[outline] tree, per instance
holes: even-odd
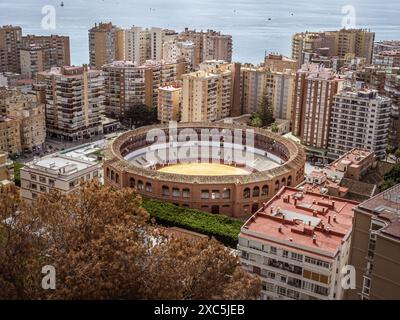
[[[271,131],[275,133],[278,133],[279,131],[278,125],[275,123],[274,122],[271,126]]]
[[[124,122],[133,126],[138,127],[149,125],[151,125],[157,123],[157,108],[153,107],[149,107],[143,104],[136,104],[128,109],[123,120]]]
[[[262,124],[264,127],[273,124],[275,121],[273,114],[273,109],[271,104],[267,96],[263,95],[259,104],[258,113],[259,114],[262,121]]]
[[[0,196],[0,226],[4,231],[0,246],[0,287],[5,289],[0,291],[0,298],[89,299],[256,299],[260,292],[260,281],[242,269],[237,258],[230,251],[215,240],[192,241],[172,236],[149,220],[149,215],[141,206],[141,198],[130,189],[116,190],[91,182],[82,185],[78,192],[68,195],[62,195],[54,192],[40,198],[32,204],[24,204],[15,189],[2,189]],[[55,266],[56,272],[56,290],[41,290],[41,268],[45,265]]]

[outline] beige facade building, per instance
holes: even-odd
[[[140,65],[144,64],[148,60],[152,60],[157,61],[162,60],[163,56],[163,45],[168,37],[169,30],[154,27],[150,28],[145,28],[134,26],[131,29],[125,30],[125,59],[136,63]]]
[[[29,202],[38,198],[39,196],[54,190],[58,191],[62,194],[68,194],[77,191],[81,182],[91,180],[98,180],[102,177],[101,164],[97,162],[93,162],[88,160],[80,159],[58,154],[42,158],[34,161],[28,164],[21,169],[21,194],[24,200]]]
[[[298,33],[293,36],[292,41],[292,58],[298,61],[299,65],[300,66],[305,63],[305,54],[315,53],[319,54],[322,48],[324,52],[323,55],[329,57],[334,57],[345,58],[348,54],[352,54],[354,57],[365,58],[368,64],[372,62],[373,49],[374,47],[375,33],[362,29],[342,29],[337,31],[315,32]]]
[[[190,30],[186,27],[185,30],[179,34],[179,40],[189,41],[193,42],[195,47],[193,66],[196,70],[201,62],[208,60],[223,60],[227,62],[232,62],[232,36],[228,35],[224,35],[219,32],[211,30],[203,31]]]
[[[297,71],[297,61],[286,57],[279,54],[270,54],[265,57],[265,58],[263,66],[267,69],[268,69],[274,72],[284,72],[288,69],[295,71]]]
[[[0,187],[3,186],[11,184],[14,177],[13,176],[14,172],[13,169],[13,163],[12,161],[8,159],[8,154],[3,152],[0,152]]]
[[[272,105],[274,113],[274,118],[279,119],[292,121],[292,109],[295,98],[295,85],[296,73],[291,69],[287,69],[284,71],[273,72],[273,79],[274,81],[272,99]]]
[[[293,106],[292,117],[293,133],[301,138],[302,144],[313,147],[326,149],[328,145],[328,134],[331,116],[331,109],[333,101],[333,97],[341,90],[345,80],[338,77],[331,69],[322,68],[318,65],[312,64],[310,65],[303,65],[296,75],[295,86],[295,100]]]
[[[47,63],[52,66],[56,66],[60,67],[65,66],[70,66],[71,62],[70,57],[70,40],[68,36],[53,35],[47,36],[28,35],[22,37],[22,47],[26,48],[31,46],[31,45],[43,48],[51,48],[53,52],[53,59],[52,63]]]
[[[167,123],[171,121],[175,121],[176,122],[180,121],[180,115],[182,103],[182,87],[178,84],[174,84],[166,86],[159,87],[158,92],[158,105],[157,109],[158,115],[158,120],[162,123]]]
[[[46,109],[46,126],[48,135],[67,140],[74,141],[100,134],[102,133],[101,116],[104,111],[104,80],[101,71],[91,70],[85,65],[81,67],[71,67],[53,68],[48,72],[39,73],[38,77],[40,82],[44,84],[42,91],[44,89]]]
[[[234,65],[225,63],[209,62],[202,66],[203,70],[183,75],[182,102],[181,122],[212,122],[231,116],[231,109],[233,93]]]
[[[163,47],[163,59],[167,62],[176,62],[184,58],[187,63],[189,72],[194,70],[195,46],[193,42],[189,41],[179,41],[175,39],[164,42]]]
[[[0,73],[7,72],[20,73],[20,63],[19,50],[21,46],[22,28],[15,26],[8,25],[0,27]]]
[[[96,69],[100,70],[103,65],[110,63],[116,60],[124,60],[125,56],[124,44],[125,40],[125,35],[124,30],[120,29],[115,26],[111,23],[102,23],[98,24],[96,23],[94,27],[89,30],[89,45],[90,63],[90,67]]]
[[[399,223],[400,205],[400,184],[390,189],[366,201],[355,208],[354,230],[352,235],[351,254],[349,264],[355,267],[356,275],[356,289],[347,291],[346,296],[347,299],[378,300],[400,300],[400,276],[399,272],[400,264],[400,227]]]
[[[162,61],[156,61],[148,60],[145,64],[141,65],[128,61],[117,61],[103,66],[103,72],[105,79],[105,110],[107,114],[117,117],[122,117],[129,108],[139,104],[143,104],[156,107],[158,104],[158,88],[182,79],[182,75],[186,72],[187,65],[185,61],[179,61],[175,63],[169,63]]]
[[[22,152],[21,136],[20,129],[20,122],[16,119],[12,117],[0,116],[0,152],[4,152],[10,154],[10,155],[21,154]]]

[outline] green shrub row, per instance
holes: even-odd
[[[241,228],[244,223],[242,221],[221,215],[215,215],[192,209],[182,208],[172,204],[151,199],[143,199],[143,203],[142,206],[147,210],[151,217],[155,219],[158,224],[167,227],[178,227],[213,237],[227,246],[234,248],[236,248],[238,241],[238,237]]]

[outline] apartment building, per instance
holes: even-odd
[[[266,54],[263,65],[266,69],[272,70],[270,71],[275,72],[284,72],[289,69],[295,71],[297,71],[297,61],[284,56],[280,54],[276,54],[272,53],[267,55]]]
[[[376,90],[366,89],[353,91],[349,89],[337,94],[333,97],[332,110],[330,119],[328,149],[328,157],[335,158],[340,156],[354,148],[363,148],[374,152],[379,159],[383,160],[386,155],[386,148],[388,144],[388,133],[390,125],[391,104],[391,100],[385,96],[380,96]]]
[[[374,47],[374,54],[378,54],[383,51],[399,51],[400,49],[400,41],[386,40],[381,41],[375,42]]]
[[[287,120],[292,121],[292,109],[295,97],[294,94],[295,87],[296,73],[291,69],[286,69],[285,71],[281,71],[273,72],[273,77],[274,85],[273,83],[272,105],[274,113],[274,118],[277,119]]]
[[[60,67],[65,66],[70,66],[71,62],[70,57],[70,38],[67,36],[53,35],[47,36],[27,35],[22,37],[22,48],[33,46],[44,48],[51,48],[54,53],[54,62],[50,63],[51,66],[56,66]]]
[[[295,82],[295,97],[293,107],[292,117],[293,133],[300,138],[302,143],[310,147],[327,149],[328,143],[328,136],[333,98],[342,88],[345,81],[330,69],[327,69],[315,64],[310,65],[304,65],[297,71]]]
[[[102,172],[100,163],[83,159],[68,156],[60,154],[56,154],[35,160],[25,166],[21,170],[21,195],[23,199],[29,202],[36,199],[40,196],[53,190],[64,194],[68,194],[77,191],[81,182],[91,180],[100,180]]]
[[[263,286],[261,299],[310,300],[341,300],[344,295],[344,290],[340,284],[343,277],[342,269],[348,262],[352,230],[353,209],[358,203],[334,197],[325,196],[288,187],[284,187],[243,225],[239,238],[238,248],[242,267],[246,270],[259,276]]]
[[[153,60],[158,61],[163,58],[163,46],[164,42],[168,36],[170,30],[164,30],[166,29],[151,27],[153,28],[144,28],[137,26],[133,26],[131,29],[125,30],[125,59],[136,63],[140,65],[144,64],[148,60]]]
[[[108,115],[116,117],[122,117],[128,109],[139,104],[143,104],[156,107],[158,104],[158,90],[160,86],[164,86],[182,79],[182,75],[186,73],[187,65],[185,61],[180,61],[173,63],[164,62],[163,60],[157,61],[148,60],[145,64],[141,65],[128,61],[117,61],[103,66],[103,72],[105,80],[104,84],[105,92],[105,111]]]
[[[400,145],[400,68],[392,68],[390,73],[386,73],[385,82],[385,95],[392,99],[391,121],[391,124],[389,132],[389,141],[390,145],[395,146]]]
[[[157,105],[158,120],[162,123],[167,123],[171,121],[175,121],[176,122],[180,121],[180,115],[182,103],[182,88],[179,82],[171,85],[159,87],[158,90],[158,107]]]
[[[30,45],[29,47],[25,47],[20,49],[20,55],[21,75],[25,78],[31,79],[36,78],[37,73],[45,71],[57,66],[57,57],[56,50],[50,47],[42,47],[35,45]]]
[[[298,61],[298,67],[305,63],[305,58],[306,54],[314,53],[318,53],[318,50],[324,49],[324,56],[333,57],[345,58],[347,54],[351,54],[355,57],[365,58],[368,64],[372,62],[373,49],[374,47],[375,33],[362,29],[342,29],[337,31],[315,32],[305,32],[295,34],[292,39],[292,58]]]
[[[373,65],[383,67],[389,68],[393,68],[400,67],[400,49],[397,51],[382,51],[373,55]]]
[[[8,159],[8,154],[3,152],[0,152],[0,187],[11,184],[14,177],[12,176],[14,175],[13,168],[13,163],[12,161]]]
[[[22,149],[20,127],[20,122],[16,119],[12,117],[0,116],[0,152],[4,152],[13,155],[18,155],[22,153]]]
[[[124,44],[125,40],[125,31],[115,26],[111,23],[102,23],[98,24],[96,23],[94,27],[89,30],[89,44],[90,68],[100,70],[103,65],[110,63],[116,60],[124,60],[125,56]]]
[[[252,114],[258,111],[260,103],[265,95],[268,101],[268,102],[272,103],[274,90],[274,75],[270,70],[265,68],[261,66],[245,65],[241,67],[241,94],[242,114]]]
[[[176,62],[183,59],[187,62],[188,66],[188,71],[194,71],[195,44],[190,41],[179,41],[175,39],[164,42],[163,47],[163,60],[167,62]]]
[[[305,181],[297,187],[302,190],[317,193],[328,196],[332,196],[355,201],[362,202],[372,197],[378,193],[378,187],[383,181],[384,174],[391,169],[382,170],[382,167],[388,167],[386,163],[382,165],[376,157],[375,153],[364,149],[353,149],[322,169],[315,170],[308,174]]]
[[[219,32],[212,30],[202,31],[190,30],[186,27],[185,30],[179,34],[179,39],[185,41],[191,41],[195,45],[193,68],[197,69],[200,63],[207,60],[223,60],[227,62],[232,62],[232,36],[222,34]]]
[[[0,27],[0,73],[7,72],[20,73],[20,63],[19,50],[21,46],[22,28],[15,26],[8,25]]]
[[[4,88],[0,90],[0,114],[10,119],[19,124],[20,140],[19,144],[23,152],[29,152],[38,150],[42,148],[45,141],[46,134],[45,115],[45,109],[44,105],[37,101],[36,95],[26,94],[17,89],[8,89]]]
[[[233,94],[232,90],[234,85],[232,80],[235,78],[234,71],[234,64],[218,63],[214,66],[215,61],[202,66],[203,70],[201,70],[183,75],[181,122],[213,122],[230,116]]]
[[[356,275],[356,289],[347,291],[345,298],[355,300],[400,300],[400,275],[398,271],[400,267],[400,227],[399,223],[400,207],[400,184],[364,202],[355,208],[354,227],[352,238],[350,261],[349,264],[355,267]]]
[[[102,133],[101,116],[104,111],[104,78],[101,71],[89,69],[86,64],[81,67],[74,66],[70,67],[54,68],[47,72],[43,72],[38,75],[39,81],[43,84],[42,88],[46,107],[46,119],[47,135],[70,141],[80,140]]]

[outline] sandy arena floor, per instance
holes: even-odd
[[[208,176],[216,176],[239,175],[247,175],[251,173],[241,168],[237,168],[232,166],[219,164],[207,163],[189,163],[187,164],[180,164],[168,166],[158,170],[158,171],[163,172],[177,174],[187,175]]]

